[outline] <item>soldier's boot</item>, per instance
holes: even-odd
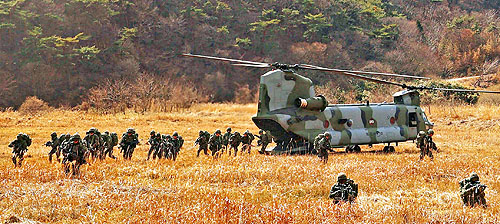
[[[60,150],[57,150],[56,153],[56,157],[58,162],[60,162]]]
[[[150,156],[153,150],[151,147],[150,150],[148,152],[147,160],[151,159],[150,158]],[[154,156],[153,154],[153,158],[154,160]]]
[[[431,161],[432,161],[434,157],[433,156],[432,150],[429,149],[428,152],[428,156],[430,157]]]
[[[197,153],[197,157],[199,157],[200,153],[202,150],[203,149],[198,149]]]
[[[22,157],[20,157],[18,161],[18,167],[21,167],[22,165],[22,161],[25,159]]]
[[[236,157],[238,152],[238,150],[239,149],[235,148],[234,155],[234,157]]]
[[[12,160],[15,166],[16,168],[17,166],[17,162],[16,157],[17,157],[15,154],[13,157],[12,155]]]
[[[49,162],[52,163],[52,159],[53,153],[49,153],[48,156],[49,154]]]

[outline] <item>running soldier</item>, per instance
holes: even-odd
[[[85,145],[93,159],[98,158],[99,153],[101,145],[101,141],[99,136],[97,134],[97,129],[95,128],[90,128],[83,140]]]
[[[319,134],[316,138],[315,136],[314,143],[314,149],[315,153],[319,153],[320,149],[319,148],[319,144],[320,140],[324,138],[324,133]]]
[[[57,134],[58,133],[55,132],[51,133],[51,141],[46,142],[44,145],[52,148],[48,155],[49,155],[49,162],[52,162],[52,158],[53,154],[56,154],[56,158],[59,162],[60,161],[59,156],[60,158],[60,140],[57,136]]]
[[[205,155],[208,155],[208,146],[209,136],[206,135],[204,131],[200,130],[199,132],[199,136],[195,141],[195,142],[194,146],[199,145],[199,147],[197,153],[197,157],[199,157],[200,152],[203,151]]]
[[[171,143],[172,141],[173,146],[172,157],[173,161],[175,161],[184,143],[183,137],[179,135],[177,131],[175,131],[172,136]]]
[[[248,130],[246,130],[243,134],[242,139],[241,137],[241,142],[243,146],[242,147],[242,155],[247,150],[249,155],[251,152],[252,142],[254,139],[255,138],[253,134]]]
[[[259,136],[257,136],[259,139],[257,143],[259,144],[257,145],[262,147],[261,148],[259,152],[260,154],[264,154],[266,149],[268,145],[268,144],[272,142],[272,137],[267,130],[265,133],[263,129],[259,130]]]
[[[24,159],[24,155],[28,150],[28,148],[31,144],[31,139],[28,135],[23,133],[19,133],[14,141],[11,142],[8,146],[8,147],[13,148],[12,154],[12,160],[16,168],[17,167],[21,167],[22,163]]]
[[[239,132],[234,132],[234,134],[230,137],[229,142],[231,148],[229,150],[229,157],[231,154],[232,149],[234,149],[234,154],[235,158],[237,156],[238,148],[241,142],[241,136]]]
[[[151,145],[150,146],[150,148],[148,152],[147,160],[149,160],[152,153],[153,153],[153,159],[155,159],[159,151],[161,142],[161,135],[160,133],[156,133],[154,130],[150,132],[150,137],[148,140],[147,144]]]
[[[324,137],[320,139],[318,145],[319,151],[318,156],[322,162],[323,161],[326,164],[328,161],[328,152],[331,151],[331,146],[330,142],[331,138],[331,134],[329,132],[325,132],[324,135]]]
[[[333,204],[337,204],[341,202],[350,202],[350,203],[354,202],[358,194],[358,184],[355,184],[353,180],[347,178],[346,174],[342,173],[340,173],[337,178],[338,179],[336,184],[332,186],[330,193],[329,198],[333,199]]]
[[[487,186],[480,183],[479,178],[477,174],[473,172],[470,177],[463,180],[459,182],[460,188],[460,195],[464,204],[464,206],[468,206],[473,207],[477,205],[478,205],[482,206],[486,208],[487,207],[484,190],[485,190]]]
[[[212,155],[214,158],[218,158],[219,156],[219,151],[222,147],[222,141],[221,132],[220,130],[216,130],[216,132],[210,137],[209,142],[209,147],[212,153]]]
[[[85,156],[87,150],[85,144],[83,144],[80,135],[76,132],[70,139],[66,146],[62,151],[63,155],[63,160],[64,170],[66,174],[72,173],[73,176],[78,175],[80,166],[86,163]]]
[[[104,134],[101,135],[102,140],[104,149],[104,153],[103,154],[102,159],[105,159],[107,155],[108,156],[113,159],[115,159],[117,158],[113,155],[112,154],[114,145],[113,144],[113,139],[110,135],[108,131],[105,131]]]
[[[420,160],[423,160],[426,155],[429,156],[430,159],[433,160],[433,156],[432,152],[429,147],[427,135],[426,135],[425,131],[420,131],[417,136],[416,142],[417,146],[420,150]]]
[[[138,137],[138,135],[133,128],[128,128],[126,133],[123,134],[120,143],[121,152],[123,152],[123,157],[126,159],[131,160],[134,150],[139,142]]]
[[[228,150],[229,139],[232,135],[231,131],[233,130],[229,127],[226,129],[226,133],[222,136],[222,150],[221,154],[223,154],[225,153],[223,152]]]

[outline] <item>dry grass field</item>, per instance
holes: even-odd
[[[193,142],[200,129],[213,131],[217,128],[224,129],[229,126],[238,131],[249,129],[253,132],[258,132],[250,118],[256,111],[256,105],[196,105],[188,111],[176,113],[159,113],[102,115],[69,111],[55,111],[33,116],[10,112],[0,112],[0,221],[5,222],[16,217],[23,221],[35,221],[53,223],[105,222],[110,223],[500,223],[500,106],[450,106],[436,105],[425,107],[430,118],[436,123],[434,139],[440,149],[433,160],[418,161],[419,153],[412,142],[400,144],[392,154],[380,153],[382,146],[364,147],[360,154],[345,154],[340,151],[330,155],[329,164],[323,165],[316,156],[265,156],[254,153],[234,158],[226,155],[217,160],[204,156],[196,157]],[[135,127],[142,142],[131,161],[109,159],[83,167],[81,177],[69,178],[64,175],[60,164],[48,162],[48,148],[41,145],[49,139],[51,132],[84,134],[90,127],[122,133],[129,127]],[[145,161],[148,147],[145,143],[151,129],[169,134],[176,130],[187,140],[177,161]],[[486,197],[489,205],[488,209],[463,207],[458,194],[458,181],[468,176],[473,171],[478,172],[482,183],[487,184]],[[327,195],[339,172],[344,172],[359,184],[360,194],[355,204],[333,205]],[[13,168],[9,144],[19,131],[30,134],[34,141],[21,168]]]

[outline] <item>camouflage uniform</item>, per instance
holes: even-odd
[[[31,144],[31,140],[28,135],[23,133],[19,133],[16,138],[16,140],[12,141],[8,146],[8,147],[13,148],[12,154],[12,160],[16,168],[18,165],[20,168],[24,159],[24,154],[28,151],[27,147]]]
[[[138,137],[138,135],[133,128],[128,128],[126,133],[123,133],[122,138],[120,142],[120,146],[123,153],[123,157],[126,159],[130,160],[134,151],[135,148],[139,142]]]
[[[330,193],[329,198],[333,199],[333,203],[337,204],[341,202],[353,202],[356,198],[358,194],[358,185],[354,183],[354,181],[350,179],[348,179],[346,175],[343,173],[338,174],[338,179],[337,183],[332,186]]]
[[[319,143],[322,138],[324,138],[324,133],[322,133],[315,137],[314,142],[314,149],[318,154],[320,150],[319,149]]]
[[[179,135],[178,132],[174,132],[172,136],[172,140],[171,141],[173,145],[172,157],[173,161],[175,161],[184,143],[183,137]]]
[[[252,142],[254,139],[255,138],[253,134],[248,130],[246,130],[243,134],[242,139],[241,137],[241,142],[243,146],[242,147],[242,153],[247,150],[249,155],[251,151]]]
[[[208,146],[209,136],[206,135],[205,132],[200,130],[199,132],[199,136],[195,141],[195,146],[198,145],[199,145],[199,148],[197,152],[197,157],[199,157],[200,152],[203,151],[205,155],[208,155]]]
[[[59,162],[60,152],[61,152],[60,147],[59,148],[61,142],[59,138],[57,137],[57,133],[55,132],[54,131],[51,135],[51,141],[46,142],[45,145],[52,148],[48,155],[49,155],[49,162],[52,162],[52,158],[53,154],[56,154],[56,158]]]
[[[224,154],[224,150],[227,150],[228,149],[229,139],[232,135],[231,131],[233,130],[229,127],[226,129],[226,133],[222,136],[222,146],[223,146],[222,150],[222,154]]]
[[[266,149],[268,145],[268,144],[272,142],[272,136],[267,131],[265,132],[262,130],[260,130],[259,133],[261,135],[257,136],[259,138],[258,142],[258,146],[261,146],[261,151],[260,149],[259,153],[264,154]]]
[[[76,134],[72,136],[66,146],[62,151],[63,155],[63,161],[65,173],[68,174],[70,171],[72,165],[72,171],[73,175],[77,175],[79,172],[79,168],[81,165],[86,163],[85,156],[85,155],[87,151],[85,144],[83,144],[80,136],[77,132]],[[72,163],[74,164],[69,164]]]
[[[98,158],[99,153],[101,146],[101,140],[99,136],[97,134],[97,129],[95,128],[90,128],[83,140],[85,145],[92,156],[92,158]]]
[[[172,139],[173,138],[169,135],[163,135],[162,138],[161,144],[160,157],[163,155],[164,158],[171,159],[173,158],[175,152],[174,145]]]
[[[156,155],[159,150],[159,147],[161,143],[161,135],[160,133],[156,133],[154,130],[150,132],[150,138],[148,139],[148,143],[150,146],[150,148],[148,152],[147,160],[151,159],[150,158],[150,156],[153,152],[153,159],[155,159]],[[157,136],[158,135],[160,135],[160,141],[158,141]]]
[[[472,173],[470,177],[463,180],[459,182],[460,186],[460,195],[462,199],[465,206],[469,206],[473,207],[476,205],[480,205],[484,207],[487,207],[486,203],[484,190],[486,189],[486,185],[482,185],[479,181],[479,177],[476,173]]]
[[[330,133],[326,132],[324,133],[324,137],[319,140],[318,145],[319,152],[318,155],[322,162],[326,163],[328,162],[328,151],[331,151],[331,147],[330,142],[331,137]]]
[[[111,153],[112,155],[113,148],[118,145],[119,141],[118,142],[118,137],[117,133],[113,132],[110,135],[112,141],[111,142]]]
[[[431,129],[430,128],[427,132],[426,141],[425,140],[426,146],[429,150],[433,149],[432,150],[438,151],[438,149],[436,145],[433,141],[432,136],[434,135],[434,131]]]
[[[235,158],[237,156],[238,148],[241,142],[241,136],[239,132],[234,132],[234,134],[230,137],[229,142],[231,149],[229,151],[229,155],[231,155],[231,150],[234,149],[234,154]]]
[[[216,132],[210,137],[209,142],[209,147],[212,153],[212,156],[216,158],[219,156],[219,151],[222,147],[222,141],[221,132],[220,130],[216,130]]]
[[[113,146],[114,148],[112,136],[111,137],[108,131],[105,131],[103,135],[101,135],[102,140],[104,149],[103,158],[104,160],[107,154],[111,159],[116,159],[116,158],[113,154],[112,156],[113,150]]]
[[[424,159],[424,158],[427,154],[431,159],[432,161],[433,157],[432,152],[428,146],[427,141],[428,141],[426,133],[424,131],[420,131],[417,136],[416,142],[417,146],[420,150],[420,160]]]

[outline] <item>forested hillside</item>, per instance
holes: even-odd
[[[252,101],[259,77],[263,70],[231,67],[227,65],[177,57],[181,53],[187,52],[269,62],[305,63],[331,67],[388,72],[434,77],[455,77],[499,73],[500,45],[500,1],[496,0],[303,0],[266,1],[246,0],[235,1],[201,0],[190,1],[168,0],[0,0],[0,107],[18,107],[27,96],[36,96],[54,106],[74,106],[84,102],[108,107],[124,101],[135,102],[161,103],[180,101]],[[328,87],[348,91],[365,86],[363,82],[308,72],[317,84],[329,83]]]

